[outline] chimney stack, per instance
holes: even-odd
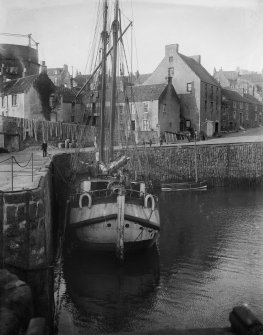
[[[201,64],[201,55],[193,55],[195,56],[190,56],[190,58],[194,59],[197,63]]]
[[[178,54],[179,48],[179,44],[169,44],[171,45],[166,45],[165,48],[165,56],[167,57],[175,55],[177,52]]]

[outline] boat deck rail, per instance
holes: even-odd
[[[86,192],[87,193],[91,195],[92,199],[92,203],[95,204],[102,203],[106,201],[109,202],[116,202],[116,198],[118,194],[117,189],[110,189],[106,188],[106,189],[91,190],[91,191]],[[131,189],[125,189],[125,195],[127,202],[131,203],[135,203],[143,205],[144,203],[144,198],[149,194],[147,193],[143,193],[137,190]],[[83,192],[77,192],[73,194],[70,195],[70,200],[73,206],[78,204],[80,196],[86,191],[81,191]],[[155,201],[157,204],[158,199],[157,197],[153,195]]]

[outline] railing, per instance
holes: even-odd
[[[86,192],[89,193],[92,197],[92,198],[95,202],[100,198],[107,198],[109,199],[117,196],[117,193],[115,192],[111,189],[103,189],[99,190],[95,190]],[[137,199],[137,200],[141,198],[143,201],[144,197],[142,197],[142,192],[132,189],[125,189],[125,194],[127,198],[133,199]],[[78,204],[78,201],[81,194],[83,194],[83,192],[76,192],[78,193],[71,194],[70,197],[70,201],[73,203]],[[143,195],[145,196],[148,194],[147,193]]]
[[[10,160],[11,160],[11,189],[13,192],[14,188],[14,164],[18,165],[19,167],[23,169],[30,165],[30,161],[31,163],[31,169],[32,183],[33,181],[34,171],[33,156],[33,152],[27,162],[18,162],[16,158],[12,154],[12,156],[2,161],[0,161],[0,164],[4,163]],[[9,170],[7,171],[0,171],[3,172],[9,172]]]

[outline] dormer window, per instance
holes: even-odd
[[[173,56],[169,56],[169,62],[172,63],[173,61]]]

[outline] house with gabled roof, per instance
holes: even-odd
[[[54,84],[54,85],[59,87],[62,86],[66,87],[70,87],[71,83],[71,81],[70,83],[71,77],[68,69],[68,65],[64,64],[63,67],[49,68],[47,68],[47,74]]]
[[[159,137],[166,132],[173,132],[175,133],[180,131],[180,100],[172,84],[171,77],[168,83],[149,85],[145,85],[131,86],[127,87],[127,95],[129,102],[131,117],[131,127],[133,131],[144,136],[146,140],[151,136],[150,133],[155,132]],[[120,116],[122,116],[121,109],[125,107],[125,98],[123,93],[118,96],[119,115],[118,113],[120,125],[122,121]]]
[[[237,83],[238,81],[239,74],[238,71],[223,71],[223,70],[221,67],[217,72],[215,68],[214,70],[213,77],[219,82],[221,86],[225,88],[229,88],[234,89],[238,87]]]
[[[28,76],[9,81],[5,81],[0,84],[0,94],[1,98],[0,107],[0,115],[5,116],[16,117],[26,119],[50,120],[50,107],[49,103],[50,95],[54,92],[55,88],[54,85],[45,72],[40,73],[40,74]]]
[[[240,94],[238,91],[227,89],[222,89],[222,129],[228,131],[234,130],[237,131],[241,129],[246,129],[262,125],[262,118],[263,106],[262,102],[257,99],[253,96],[249,94],[243,93]]]
[[[82,101],[82,95],[76,97],[78,91],[74,88],[69,88],[61,86],[56,88],[55,93],[51,96],[52,101],[51,106],[52,106],[51,117],[51,121],[59,121],[69,123],[81,123],[81,124],[85,123],[84,117],[85,113],[84,114],[85,107]]]
[[[189,56],[189,57],[179,53],[179,44],[165,45],[165,56],[149,78],[143,83],[146,85],[164,83],[170,75],[172,78],[172,83],[181,101],[181,130],[196,130],[200,135],[209,137],[220,132],[221,94],[221,86],[208,72],[201,64],[201,55]]]
[[[118,142],[125,136],[127,140],[132,133],[137,142],[149,141],[150,139],[154,142],[159,141],[160,136],[166,131],[173,132],[179,132],[180,124],[180,101],[170,79],[168,83],[148,85],[126,86],[125,89],[119,89],[117,92],[117,105],[115,117],[115,128]],[[89,124],[95,125],[99,125],[100,105],[99,100],[99,96],[96,92],[86,95],[85,105],[87,106],[87,113]],[[105,120],[106,128],[109,127],[109,123],[110,93],[108,89],[106,99],[106,115]]]

